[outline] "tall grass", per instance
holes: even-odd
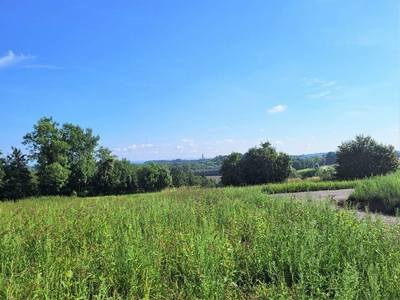
[[[350,196],[349,200],[359,202],[378,202],[383,203],[387,211],[394,212],[400,208],[400,171],[389,175],[373,177],[368,179],[363,180],[357,183],[355,187],[355,192]]]
[[[320,181],[303,180],[299,181],[285,183],[269,184],[263,187],[264,192],[269,194],[282,193],[305,192],[311,191],[326,190],[347,189],[355,187],[359,181],[355,180],[356,181]]]
[[[77,198],[47,198],[0,204],[0,299],[301,299],[400,299],[400,250],[399,227],[388,227],[381,222],[374,222],[370,219],[357,220],[353,211],[337,210],[330,203],[272,199],[256,186],[243,188],[167,190],[156,194],[81,199]]]

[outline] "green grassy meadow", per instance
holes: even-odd
[[[334,207],[331,203],[307,200],[274,199],[266,194],[261,186],[238,188],[202,189],[191,188],[166,190],[159,193],[89,198],[41,198],[0,204],[0,299],[400,299],[400,226],[391,227],[370,218],[358,220],[355,212]]]

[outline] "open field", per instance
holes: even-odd
[[[260,299],[400,299],[400,226],[387,226],[379,220],[375,222],[370,218],[357,219],[355,211],[341,210],[324,201],[276,199],[264,193],[262,187],[167,190],[159,193],[138,195],[89,198],[43,198],[10,203],[0,203],[0,299]]]

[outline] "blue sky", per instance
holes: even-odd
[[[100,144],[111,149],[119,156],[136,161],[154,159],[200,158],[202,154],[210,158],[235,151],[243,153],[264,141],[270,141],[280,151],[295,154],[335,151],[341,142],[352,139],[358,134],[370,135],[379,142],[400,148],[400,5],[398,0],[362,0],[208,1],[150,1],[40,0],[36,1],[2,0],[0,4],[0,150],[7,154],[12,146],[22,148],[22,137],[29,132],[41,117],[52,117],[59,123],[71,123],[90,128],[101,137]]]

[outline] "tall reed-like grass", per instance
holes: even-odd
[[[263,187],[264,192],[269,193],[267,194],[283,193],[306,192],[311,191],[326,190],[347,189],[354,188],[359,181],[355,180],[356,181],[320,181],[304,180],[300,180],[302,181],[297,181],[285,183],[269,184]]]
[[[400,171],[384,176],[373,177],[360,181],[355,187],[355,192],[350,196],[349,200],[360,202],[379,202],[383,203],[387,211],[394,212],[398,209],[400,209]]]
[[[400,299],[400,250],[399,227],[389,227],[380,221],[374,222],[370,219],[357,220],[354,211],[338,210],[329,203],[272,199],[258,187],[169,190],[154,194],[80,199],[76,198],[47,198],[0,204],[0,299],[386,299]]]

